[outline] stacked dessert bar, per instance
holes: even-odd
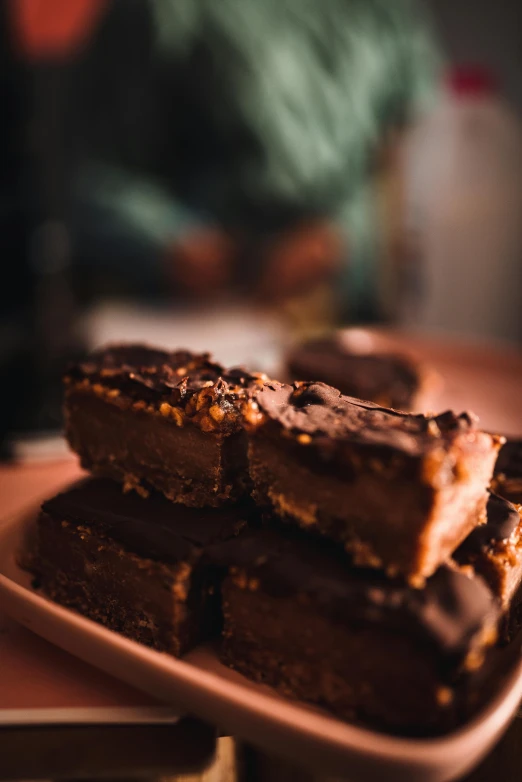
[[[315,703],[346,719],[361,719],[387,729],[420,733],[443,730],[466,717],[484,694],[498,638],[512,632],[522,574],[521,522],[518,508],[488,490],[502,438],[482,432],[471,414],[410,415],[347,396],[326,384],[309,381],[286,385],[239,369],[227,370],[204,356],[124,345],[97,352],[67,373],[65,405],[68,441],[93,476],[43,505],[31,568],[47,595],[134,639],[179,656],[202,640],[221,635],[221,657],[228,665],[291,696]]]
[[[207,356],[180,351],[171,353],[128,344],[95,352],[87,360],[71,368],[65,376],[66,438],[92,476],[43,505],[38,528],[38,549],[32,566],[43,589],[54,599],[129,637],[178,656],[219,631],[221,614],[219,596],[220,573],[208,562],[207,552],[214,544],[237,536],[255,513],[247,491],[246,436],[241,421],[242,404],[251,392],[262,384],[264,379],[238,370],[227,371]]]

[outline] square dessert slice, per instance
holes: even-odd
[[[329,336],[308,341],[294,347],[287,356],[287,370],[291,379],[297,381],[320,381],[340,390],[342,394],[374,402],[380,405],[401,410],[425,410],[441,383],[437,374],[418,360],[405,353],[379,351],[373,344],[371,336],[356,329],[335,332]]]
[[[522,439],[508,438],[500,451],[494,470],[494,478],[492,482],[492,486],[495,492],[506,499],[517,504],[522,504]]]
[[[388,730],[422,734],[449,728],[468,715],[482,696],[483,665],[495,640],[499,609],[495,599],[481,578],[472,578],[451,565],[442,565],[421,590],[410,587],[402,579],[389,580],[381,570],[351,568],[339,549],[308,540],[289,540],[269,529],[239,537],[225,550],[229,562],[235,562],[222,586],[224,625],[222,661],[252,679],[274,686],[283,694],[323,706],[343,719],[359,719]]]
[[[503,627],[503,634],[506,640],[513,636],[519,628],[522,620],[522,523],[521,514],[522,506],[516,506],[501,497],[491,494],[487,506],[487,524],[477,526],[461,544],[453,554],[454,560],[462,566],[470,566],[474,572],[483,578],[499,601],[505,616]]]
[[[208,354],[192,354],[185,351],[168,352],[137,345],[121,345],[99,350],[83,362],[69,369],[65,377],[65,403],[66,435],[72,449],[79,455],[82,466],[99,475],[120,481],[126,489],[136,489],[144,494],[152,486],[173,501],[193,506],[218,505],[244,494],[247,475],[245,436],[241,424],[240,407],[260,379],[239,369],[227,370],[210,360]]]
[[[245,419],[250,430],[249,465],[257,502],[271,509],[281,518],[341,542],[353,553],[356,564],[383,568],[391,575],[401,573],[420,585],[443,562],[475,526],[485,520],[487,490],[501,439],[480,431],[470,414],[444,413],[434,417],[401,413],[348,397],[323,383],[301,383],[293,387],[269,381],[246,406]]]
[[[215,568],[204,563],[206,548],[213,544],[233,537],[243,530],[252,511],[250,506],[228,506],[224,508],[196,509],[173,504],[157,493],[145,499],[134,493],[125,495],[118,484],[105,479],[87,479],[43,504],[37,527],[35,543],[27,567],[36,575],[36,584],[52,599],[130,638],[178,656],[199,642],[218,632],[220,623],[219,578]]]

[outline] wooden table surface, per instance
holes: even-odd
[[[397,334],[373,332],[384,347],[412,349],[431,363],[443,378],[444,387],[439,396],[437,408],[470,409],[478,413],[484,428],[507,434],[522,435],[522,407],[519,390],[522,385],[522,353],[511,349],[500,349],[495,346],[465,345],[434,339],[415,339]],[[41,660],[45,658],[45,676],[49,682],[66,679],[71,688],[80,687],[97,688],[111,703],[132,701],[134,696],[132,690],[53,647],[24,630],[10,627],[10,660],[17,660],[17,671],[3,671],[0,663],[0,708],[8,704],[2,704],[1,689],[2,675],[30,676],[37,669],[41,671]],[[0,521],[49,496],[81,474],[75,460],[71,458],[43,463],[11,464],[0,466]],[[497,747],[476,771],[468,778],[469,782],[490,782],[496,778],[509,782],[522,779],[522,719],[517,719]],[[297,779],[303,781],[321,778],[310,771],[294,770],[273,759],[252,751],[247,751],[249,770],[245,778],[255,778],[251,767],[254,762],[256,779],[284,780]],[[149,746],[162,747],[161,729],[167,741],[168,727],[149,726],[140,736],[139,730],[125,740],[139,749],[141,739]],[[229,757],[226,763],[213,778],[228,782],[236,777]],[[150,774],[169,772],[166,757],[161,756],[165,763],[150,767]],[[121,774],[123,769],[112,764],[106,771]],[[37,770],[32,767],[31,778],[38,778]],[[0,616],[0,631],[6,620]],[[2,746],[0,742],[0,759],[2,755]]]

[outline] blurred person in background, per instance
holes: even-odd
[[[349,302],[351,319],[375,317],[377,258],[373,172],[387,143],[430,99],[436,80],[438,56],[427,25],[416,0],[285,0],[115,0],[108,2],[77,0],[13,0],[36,41],[39,27],[47,37],[51,28],[84,25],[75,56],[69,58],[63,102],[63,155],[69,167],[68,196],[64,205],[73,263],[90,285],[96,275],[141,295],[211,296],[241,288],[264,299],[282,298],[307,289],[328,278]]]

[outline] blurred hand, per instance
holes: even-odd
[[[232,269],[236,250],[234,242],[222,231],[212,228],[208,228],[195,231],[170,248],[167,255],[168,273],[177,287],[181,287],[184,292],[197,297],[206,297],[227,287],[231,281]]]
[[[260,295],[272,299],[283,298],[305,292],[319,283],[332,278],[341,261],[343,246],[342,237],[335,227],[326,222],[319,221],[299,226],[278,237],[268,249],[263,272],[261,278]]]

